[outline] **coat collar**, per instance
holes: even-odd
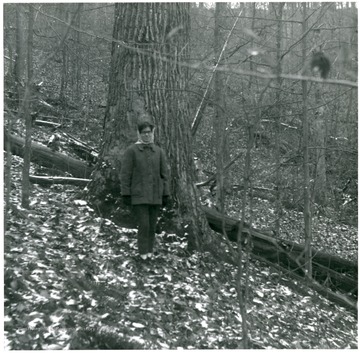
[[[150,148],[154,153],[155,151],[155,145],[152,143],[148,144],[136,144],[136,145],[141,152],[142,150],[143,152],[144,148]]]

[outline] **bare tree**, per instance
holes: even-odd
[[[273,4],[274,10],[276,13],[277,20],[276,47],[276,71],[278,75],[277,82],[275,97],[276,107],[276,114],[275,118],[276,122],[275,145],[275,152],[276,174],[276,185],[277,189],[276,196],[276,211],[275,228],[276,234],[280,234],[280,220],[282,212],[282,204],[281,200],[282,194],[282,178],[281,169],[280,149],[281,127],[280,128],[282,112],[283,111],[281,98],[282,80],[280,77],[282,70],[282,61],[281,57],[282,53],[282,40],[283,24],[282,20],[283,14],[283,10],[285,3],[279,3],[277,4]]]
[[[27,80],[23,104],[23,108],[25,119],[25,124],[26,130],[25,135],[24,158],[24,162],[22,174],[22,207],[29,208],[30,190],[29,172],[30,168],[31,150],[32,128],[31,107],[32,92],[33,64],[33,27],[34,21],[33,6],[31,3],[28,7],[28,29],[27,52]]]
[[[325,206],[327,202],[327,193],[326,170],[326,162],[325,158],[326,154],[326,125],[324,112],[327,106],[323,107],[322,92],[325,86],[321,83],[314,83],[315,91],[315,106],[317,107],[314,112],[311,122],[314,140],[315,150],[315,161],[314,190],[313,192],[315,201],[321,205]],[[321,29],[314,32],[312,49],[315,54],[312,55],[318,55],[322,54],[322,48],[320,36],[321,34]],[[313,70],[314,77],[321,77],[321,70]],[[318,5],[322,8],[322,3]]]
[[[68,82],[68,47],[66,41],[67,40],[63,40],[58,48],[61,51],[58,53],[61,64],[60,84],[59,99],[64,105],[66,108],[66,95],[65,93],[67,88]],[[57,9],[58,13],[58,17],[66,22],[68,22],[70,15],[68,7],[70,5],[59,3]],[[67,29],[62,23],[58,23],[58,35],[59,39],[64,38],[66,33]]]
[[[227,151],[226,135],[227,117],[225,106],[225,73],[219,71],[215,71],[214,76],[214,90],[215,112],[213,118],[213,131],[215,144],[216,162],[216,186],[216,203],[221,212],[224,213],[224,205],[225,197],[224,192],[225,188],[225,184],[224,166],[228,160]],[[224,19],[227,6],[227,2],[220,2],[215,4],[215,17],[214,40],[215,58],[218,58],[218,63],[219,68],[223,64],[222,53],[225,48],[226,44],[224,33],[225,23]]]
[[[311,226],[311,217],[310,194],[310,186],[309,163],[309,133],[308,110],[308,88],[307,81],[302,81],[302,98],[303,110],[302,114],[303,122],[303,160],[304,186],[303,190],[304,196],[304,217],[305,253],[305,269],[309,277],[312,277],[311,245],[312,241]],[[306,36],[304,36],[302,44],[302,60],[303,68],[305,68],[307,64],[306,58],[307,56],[307,45]],[[307,30],[307,3],[302,3],[303,13],[303,20],[302,29],[304,35]]]
[[[16,105],[20,105],[22,96],[22,83],[25,67],[25,54],[24,50],[25,46],[25,30],[24,21],[23,6],[25,5],[20,4],[16,4],[16,40],[14,60],[15,60],[14,67],[14,71],[13,76],[14,74],[15,94],[15,99]]]

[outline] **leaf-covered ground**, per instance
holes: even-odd
[[[337,223],[329,217],[322,215],[317,215],[312,218],[312,235],[313,239],[312,243],[313,247],[320,251],[339,256],[346,259],[357,262],[358,254],[358,229],[350,225]],[[284,209],[282,215],[280,224],[281,230],[280,238],[300,243],[304,243],[304,222],[303,213],[294,210]],[[253,200],[253,212],[252,223],[253,227],[259,230],[264,229],[273,229],[276,217],[274,206],[270,201],[257,198]],[[239,210],[241,206],[238,199],[231,207],[233,210]],[[239,211],[234,211],[229,213],[232,217],[240,219]]]
[[[121,229],[107,219],[99,218],[80,196],[79,189],[69,186],[55,185],[48,189],[33,184],[30,211],[20,213],[14,207],[10,213],[5,239],[5,329],[7,349],[124,349],[130,348],[163,349],[241,348],[241,319],[234,282],[236,270],[232,266],[217,262],[208,254],[197,254],[187,257],[184,250],[186,244],[175,235],[157,234],[156,259],[141,264],[137,259],[136,230]],[[305,295],[295,291],[287,278],[257,261],[251,261],[249,273],[250,283],[248,313],[251,339],[255,348],[319,348],[324,349],[357,348],[357,318],[352,314],[310,291]],[[14,206],[20,207],[21,188],[20,181],[20,169],[23,160],[14,156],[11,201]],[[338,238],[334,236],[331,241],[332,247]]]

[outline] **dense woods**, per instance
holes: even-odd
[[[4,59],[5,291],[5,331],[7,349],[65,349],[284,348],[357,348],[357,141],[358,101],[357,78],[357,3],[255,3],[40,3],[4,5]],[[150,265],[139,264],[135,259],[135,224],[130,208],[121,202],[119,173],[124,149],[137,140],[136,125],[145,118],[155,124],[155,143],[165,150],[170,170],[171,206],[162,210],[157,233],[157,256]]]

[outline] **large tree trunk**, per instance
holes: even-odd
[[[188,233],[191,246],[198,242],[198,235],[206,234],[207,223],[205,216],[201,214],[200,206],[195,187],[195,170],[192,155],[187,90],[188,76],[187,69],[177,64],[188,60],[189,26],[190,3],[115,3],[115,15],[108,101],[104,121],[104,133],[99,162],[92,178],[89,196],[95,195],[92,200],[100,211],[105,207],[107,215],[117,213],[117,219],[121,213],[119,173],[121,156],[125,148],[136,140],[136,126],[139,120],[152,119],[156,126],[155,135],[155,143],[159,144],[166,152],[170,166],[170,179],[175,215],[173,225],[178,233]]]
[[[89,178],[93,168],[85,163],[81,161],[57,152],[52,151],[51,149],[37,143],[32,142],[32,147],[31,162],[37,163],[39,165],[49,168],[56,169],[61,171],[70,173],[72,176],[80,178]],[[6,150],[8,147],[8,142],[10,142],[11,148],[11,153],[18,156],[23,157],[24,155],[24,146],[25,142],[23,138],[17,136],[5,134],[5,138],[4,145]]]

